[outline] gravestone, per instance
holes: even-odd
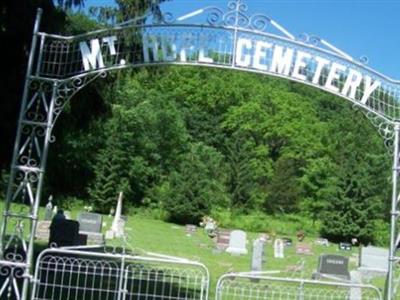
[[[247,240],[245,232],[240,230],[235,230],[231,232],[230,236],[229,247],[225,251],[233,255],[243,255],[248,253],[247,249],[246,248],[246,244]]]
[[[350,275],[348,269],[349,258],[338,255],[325,254],[319,257],[318,269],[315,278],[318,278],[318,276],[323,275],[333,276],[334,277],[343,279],[348,280],[350,279]]]
[[[351,251],[352,249],[352,245],[350,243],[342,242],[340,243],[339,244],[339,249],[345,251]]]
[[[274,257],[277,258],[284,258],[284,243],[282,239],[276,239],[274,242]]]
[[[37,226],[36,232],[35,234],[35,238],[40,240],[44,240],[48,241],[50,236],[50,229],[51,221],[38,221]]]
[[[285,247],[291,247],[293,244],[293,240],[290,238],[285,237],[282,239]]]
[[[296,247],[296,254],[309,255],[313,255],[312,249],[311,245],[304,243],[298,243]]]
[[[45,211],[44,220],[49,221],[51,221],[53,216],[53,210],[52,212],[53,208],[52,199],[53,199],[52,195],[51,195],[48,200],[48,203],[46,204]]]
[[[270,236],[266,233],[261,233],[258,238],[264,242],[264,243],[269,242],[270,242]]]
[[[255,239],[253,243],[253,249],[251,265],[251,270],[254,271],[262,271],[262,267],[264,260],[264,248],[265,242],[261,239]]]
[[[385,275],[388,271],[388,265],[389,253],[388,249],[369,246],[367,247],[362,247],[360,255],[360,266],[358,270],[367,277],[371,277],[375,275]]]
[[[223,251],[227,249],[229,245],[230,239],[230,235],[231,231],[230,230],[222,229],[218,229],[217,233],[216,248],[219,250]]]
[[[80,225],[80,228],[79,233],[82,234],[87,235],[87,242],[90,244],[103,244],[104,242],[104,237],[102,233],[102,215],[93,213],[85,212],[81,212],[78,216],[78,221]]]
[[[329,246],[329,243],[327,239],[325,238],[318,238],[317,240],[316,238],[315,244],[322,246]]]
[[[185,227],[185,231],[187,236],[192,236],[195,232],[196,234],[197,229],[197,226],[195,225],[190,224],[186,224]]]
[[[58,220],[53,220],[50,226],[50,233],[49,244],[50,246],[55,245],[58,247],[71,246],[80,245],[79,230],[79,222],[72,220],[60,219],[56,219]]]
[[[78,221],[80,225],[80,232],[97,233],[101,233],[102,225],[102,215],[98,214],[85,212],[81,212],[78,216]]]

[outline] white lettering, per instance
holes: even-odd
[[[307,65],[307,61],[305,60],[309,60],[311,57],[311,55],[307,53],[301,51],[297,51],[297,56],[294,68],[292,73],[292,77],[305,81],[307,79],[306,75],[302,74],[302,72],[305,68]]]
[[[341,92],[342,96],[347,96],[352,99],[355,99],[357,89],[360,85],[363,78],[361,73],[355,70],[351,69],[350,69],[345,83]]]
[[[107,37],[103,38],[103,43],[107,44],[109,48],[110,54],[112,55],[116,55],[115,42],[117,41],[117,37],[115,36],[109,36],[111,37]]]
[[[256,44],[255,54],[254,57],[253,62],[253,66],[254,68],[266,71],[267,70],[267,66],[266,64],[262,64],[261,61],[266,59],[266,54],[267,54],[266,50],[272,47],[272,44],[262,41],[258,41]]]
[[[270,71],[276,73],[285,75],[289,75],[290,69],[292,63],[294,51],[290,48],[286,49],[285,54],[283,54],[283,47],[279,46],[275,46],[273,54],[272,62],[270,67]]]
[[[80,49],[81,51],[83,64],[85,71],[89,71],[91,69],[103,68],[104,66],[103,58],[101,52],[99,39],[94,39],[90,41],[91,47],[91,51],[89,48],[86,42],[80,42]]]
[[[252,48],[252,44],[251,40],[247,39],[239,39],[237,43],[236,60],[236,64],[239,66],[245,67],[249,67],[251,62],[251,58],[250,54],[247,54],[243,55],[243,53],[245,49],[249,50]]]
[[[146,62],[150,62],[149,48],[151,48],[152,51],[153,61],[158,61],[158,53],[159,45],[158,40],[156,36],[148,36],[146,39],[146,36],[143,40],[143,51],[144,61]]]
[[[381,84],[381,82],[377,80],[372,83],[372,79],[368,76],[365,76],[364,83],[365,87],[364,90],[364,94],[361,100],[359,101],[363,104],[365,104],[368,100],[370,96]]]
[[[177,57],[176,45],[173,43],[171,43],[171,39],[167,37],[163,37],[161,41],[161,48],[162,52],[163,60],[168,61],[175,61]]]
[[[200,36],[200,42],[199,57],[198,61],[202,63],[208,63],[210,64],[214,62],[215,61],[211,58],[206,56],[207,40],[207,36],[203,34],[203,35]]]
[[[331,67],[327,80],[325,84],[325,87],[333,92],[337,93],[339,91],[339,87],[335,86],[334,83],[335,80],[339,80],[341,73],[338,71],[344,72],[346,69],[346,67],[337,63],[333,62],[335,63],[332,63]]]
[[[325,66],[330,64],[330,61],[326,59],[322,58],[318,56],[314,58],[317,61],[317,65],[314,76],[312,82],[314,84],[319,84],[320,79],[322,72],[322,71]]]

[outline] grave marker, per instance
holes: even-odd
[[[262,271],[262,267],[264,260],[264,247],[265,243],[264,241],[260,239],[256,239],[253,243],[253,249],[251,265],[251,270],[254,271]]]
[[[348,280],[350,279],[350,275],[348,269],[348,265],[349,259],[346,257],[338,255],[324,254],[326,255],[321,255],[319,258],[319,262],[318,266],[317,275],[326,275],[340,278]]]
[[[352,245],[349,243],[348,243],[343,242],[339,243],[339,249],[345,251],[351,251],[352,249]]]
[[[78,221],[80,225],[80,228],[79,233],[82,234],[87,235],[87,240],[89,244],[103,244],[104,242],[104,237],[102,233],[102,215],[93,213],[85,212],[81,212],[78,216]]]
[[[388,271],[389,250],[388,249],[370,246],[366,247],[362,247],[360,255],[360,266],[358,270],[364,274],[369,273],[368,275],[378,274],[376,275],[385,275]]]
[[[304,243],[298,243],[296,247],[296,254],[309,255],[313,255],[312,249],[311,245]]]
[[[284,243],[282,239],[276,239],[274,242],[274,257],[277,258],[284,258]]]
[[[50,229],[51,221],[38,221],[37,226],[35,237],[36,238],[40,240],[44,240],[48,241],[50,236]]]
[[[228,248],[230,240],[230,230],[222,229],[218,229],[217,234],[217,239],[216,244],[217,242],[217,249],[222,250],[226,250],[224,249]]]
[[[93,213],[85,212],[81,212],[78,216],[78,221],[80,225],[80,232],[85,233],[101,233],[102,225],[102,215]]]
[[[235,230],[231,232],[230,236],[229,247],[225,250],[229,253],[233,255],[238,255],[247,254],[248,252],[246,248],[247,239],[246,237],[246,233],[243,231],[239,230]]]
[[[194,234],[194,232],[195,234],[197,230],[197,226],[195,225],[190,224],[186,224],[185,227],[185,231],[187,236],[190,236]]]

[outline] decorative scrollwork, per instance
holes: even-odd
[[[262,14],[250,15],[248,13],[248,6],[240,1],[230,1],[227,6],[228,10],[224,13],[224,11],[217,7],[213,6],[206,7],[198,11],[204,13],[207,25],[216,26],[227,26],[250,29],[260,31],[264,31],[271,22],[271,18],[267,16]],[[194,13],[188,14],[184,19],[197,15],[195,11]],[[176,20],[179,21],[180,17]]]
[[[367,65],[369,62],[369,58],[366,56],[364,55],[359,58],[359,62],[365,65]]]
[[[310,35],[306,33],[301,33],[298,37],[297,39],[302,42],[316,47],[321,45],[321,38],[318,36],[314,35]]]
[[[365,112],[361,110],[360,110],[367,118],[378,131],[379,135],[383,138],[385,147],[386,147],[390,155],[392,155],[393,146],[395,133],[394,132],[394,124],[385,119],[371,112]],[[355,110],[359,110],[360,109],[356,106],[352,106]]]

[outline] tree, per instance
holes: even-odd
[[[167,187],[165,194],[159,195],[165,210],[168,212],[171,220],[182,224],[187,223],[192,223],[197,224],[203,216],[210,214],[212,208],[221,207],[226,207],[228,200],[224,185],[224,168],[221,154],[211,147],[206,146],[201,143],[191,144],[189,152],[181,155],[179,164],[176,171],[172,172],[165,184]]]

